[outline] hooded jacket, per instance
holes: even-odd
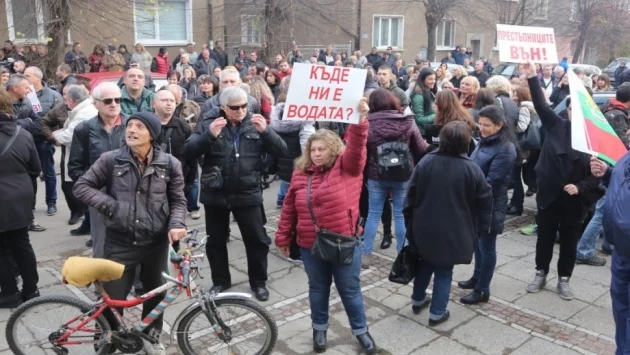
[[[617,135],[622,141],[626,147],[626,148],[630,148],[630,141],[626,133],[630,128],[630,122],[628,116],[628,114],[630,111],[624,104],[619,101],[615,99],[610,99],[607,103],[603,105],[602,113],[608,122],[612,127]]]
[[[295,160],[301,156],[304,148],[309,137],[316,132],[310,121],[282,120],[285,103],[280,103],[274,109],[271,114],[271,119],[270,126],[283,140],[287,147],[286,154],[277,157],[277,173],[281,180],[286,182],[290,182],[294,167]]]
[[[33,203],[35,196],[32,182],[32,178],[38,177],[42,169],[34,141],[30,133],[22,128],[13,144],[5,154],[0,157],[0,202],[0,232],[4,232],[28,227],[33,219]],[[17,127],[17,122],[9,115],[0,113],[0,152],[13,135]]]
[[[313,210],[318,227],[329,231],[347,236],[356,236],[356,229],[359,216],[359,198],[363,183],[362,173],[366,162],[366,146],[368,131],[368,123],[366,122],[351,125],[348,130],[347,144],[342,155],[338,156],[332,168],[326,170],[311,164],[306,173],[299,170],[294,171],[289,189],[285,198],[275,240],[277,246],[282,247],[290,245],[293,231],[297,230],[297,243],[300,247],[310,249],[318,235],[312,222],[307,202],[307,194],[308,178],[312,173],[311,200]]]
[[[428,149],[428,145],[422,137],[414,119],[414,115],[405,115],[395,111],[387,111],[369,113],[367,118],[369,125],[367,147],[368,153],[367,157],[366,172],[368,179],[375,180],[380,180],[378,173],[378,146],[384,143],[392,141],[400,141],[406,143],[409,147],[412,166],[416,165]]]

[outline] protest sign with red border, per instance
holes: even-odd
[[[293,68],[289,90],[283,114],[283,120],[305,120],[350,123],[359,123],[359,115],[356,109],[362,97],[367,71],[363,69],[305,64],[301,63],[296,63]]]
[[[524,63],[531,61],[537,63],[547,63],[554,64],[558,63],[558,59],[556,45],[556,41],[553,28],[505,25],[497,24],[497,46],[499,50],[499,58],[501,62]]]

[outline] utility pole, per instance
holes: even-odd
[[[208,8],[207,12],[208,16],[208,43],[212,42],[213,44],[214,42],[213,29],[213,0],[208,0]]]

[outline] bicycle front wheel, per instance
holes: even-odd
[[[217,335],[201,307],[196,308],[182,320],[177,330],[177,338],[179,347],[185,355],[220,354],[261,355],[267,355],[271,354],[277,340],[278,332],[276,323],[264,307],[252,301],[241,299],[221,299],[215,301],[216,307],[216,314],[227,327],[221,335]]]
[[[27,355],[40,354],[97,355],[108,354],[112,344],[97,344],[102,335],[111,329],[110,325],[102,315],[97,318],[90,320],[81,328],[71,333],[65,341],[59,342],[58,339],[72,328],[78,327],[81,322],[88,319],[94,310],[91,305],[76,298],[65,296],[46,296],[33,299],[17,308],[11,315],[7,323],[6,332],[7,342],[12,352],[17,355]]]

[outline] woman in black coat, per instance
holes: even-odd
[[[508,199],[507,194],[508,186],[511,179],[511,173],[517,157],[517,153],[514,136],[507,124],[503,109],[496,105],[490,105],[482,109],[479,113],[479,126],[481,139],[471,158],[481,169],[486,177],[487,183],[492,187],[492,208],[487,217],[491,222],[487,229],[480,231],[480,239],[475,252],[475,266],[473,275],[471,279],[458,283],[459,287],[465,289],[475,289],[468,295],[460,299],[463,304],[476,304],[482,302],[488,302],[490,294],[489,289],[496,263],[496,241],[497,235],[503,232]]]
[[[416,315],[430,304],[429,326],[434,326],[447,320],[450,315],[447,309],[454,265],[471,263],[477,242],[479,230],[488,230],[492,196],[491,190],[481,169],[467,155],[472,133],[470,128],[465,122],[455,121],[447,124],[440,131],[439,149],[426,155],[415,168],[409,183],[407,195],[403,211],[407,228],[407,237],[411,250],[420,256],[422,260],[416,271],[412,300],[412,310]],[[426,290],[433,274],[433,300],[426,295]]]
[[[37,288],[38,276],[35,254],[29,239],[28,228],[33,220],[33,205],[35,198],[35,193],[32,182],[41,172],[40,163],[32,135],[22,128],[17,132],[19,126],[12,115],[12,101],[5,89],[0,89],[0,167],[0,242],[0,308],[13,308],[25,301],[40,295]],[[23,281],[22,292],[19,291],[12,268],[12,263],[10,255],[16,262]],[[7,145],[14,135],[12,145]]]
[[[599,186],[600,180],[592,175],[590,170],[589,155],[573,149],[571,143],[571,102],[567,100],[568,119],[561,118],[548,104],[545,98],[533,63],[529,62],[525,67],[533,104],[542,124],[546,137],[535,169],[537,188],[536,200],[538,211],[537,221],[538,225],[538,232],[536,248],[536,277],[527,287],[528,292],[537,292],[545,286],[557,234],[559,231],[560,251],[557,268],[559,277],[557,287],[560,297],[566,300],[573,300],[573,293],[569,285],[570,278],[575,264],[577,244],[582,232],[582,225],[587,212],[597,200],[603,196],[604,192]]]

